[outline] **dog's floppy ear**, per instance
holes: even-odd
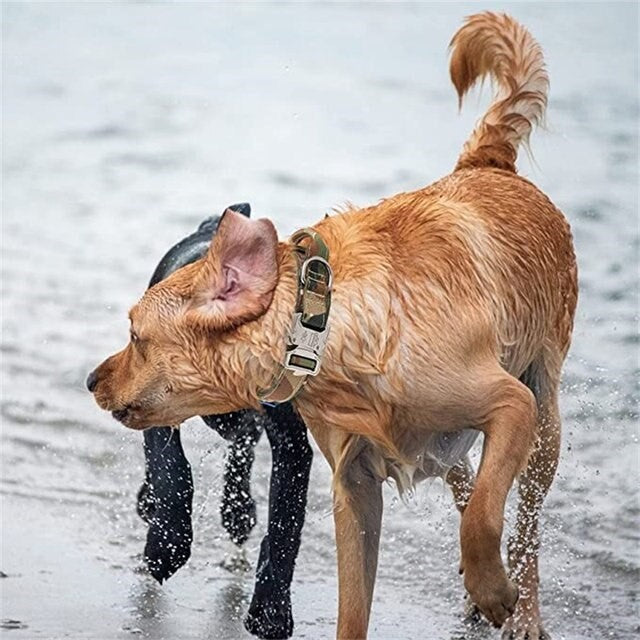
[[[218,330],[227,329],[257,318],[266,312],[271,302],[278,279],[277,234],[273,224],[267,219],[252,220],[227,208],[223,215],[202,266],[193,284],[189,315],[189,319],[207,328]]]

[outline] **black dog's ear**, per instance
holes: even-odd
[[[250,217],[251,211],[250,203],[239,203],[231,205],[226,208],[243,215],[246,217]]]
[[[198,228],[197,233],[208,233],[210,237],[216,233],[219,223],[225,211],[230,210],[239,213],[248,218],[250,217],[251,211],[251,207],[249,203],[237,203],[227,207],[220,216],[210,217],[203,221]]]
[[[208,235],[207,241],[209,240],[216,230],[221,216],[216,216],[214,217],[209,217],[202,221],[198,227],[196,231],[192,236],[201,235]]]

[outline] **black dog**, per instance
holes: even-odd
[[[272,450],[272,469],[269,499],[268,531],[261,543],[254,593],[245,622],[247,630],[262,638],[289,638],[293,630],[290,596],[290,588],[304,520],[312,453],[304,425],[289,404],[265,408],[265,414],[245,411],[219,416],[204,416],[202,420],[230,443],[226,460],[221,511],[222,523],[235,545],[242,545],[247,539],[256,521],[255,503],[250,494],[250,473],[254,458],[254,449],[264,428]],[[146,478],[138,493],[137,513],[149,524],[144,555],[150,573],[161,583],[186,563],[189,557],[192,538],[191,516],[193,489],[191,469],[182,449],[179,431],[166,426],[144,430],[144,449],[146,465]],[[220,217],[205,219],[196,232],[175,245],[160,261],[150,281],[151,287],[177,269],[202,257],[208,248]],[[229,207],[249,217],[251,207],[247,204],[240,204]]]

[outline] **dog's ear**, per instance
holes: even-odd
[[[190,309],[188,313],[189,320],[214,330],[227,329],[257,318],[266,312],[271,302],[278,279],[277,234],[273,224],[267,219],[252,220],[227,208],[223,215],[202,266],[193,283]]]

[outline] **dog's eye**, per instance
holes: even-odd
[[[130,338],[131,342],[135,344],[136,343],[139,341],[139,338],[137,334],[132,330],[130,332]]]

